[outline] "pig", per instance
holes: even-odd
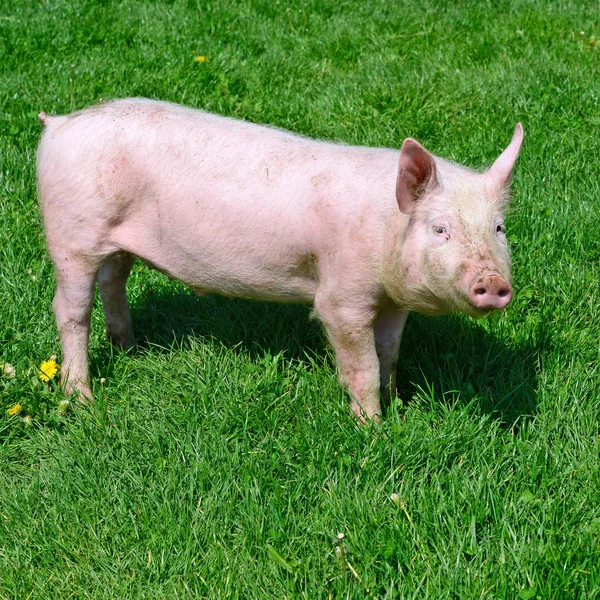
[[[433,316],[459,311],[476,318],[506,307],[512,299],[509,250],[503,227],[513,170],[522,143],[523,127],[517,123],[511,142],[486,172],[478,172],[432,155],[414,139],[405,139],[400,150],[360,147],[314,140],[273,127],[258,125],[168,103],[142,99],[123,99],[62,116],[38,115],[44,127],[37,154],[37,183],[48,248],[55,267],[56,291],[53,305],[63,352],[61,386],[84,402],[92,399],[87,356],[94,288],[97,280],[109,339],[123,348],[135,343],[125,285],[136,257],[203,295],[218,293],[231,297],[311,304],[335,353],[340,380],[347,387],[355,414],[363,421],[381,416],[381,398],[394,393],[400,340],[409,310]]]

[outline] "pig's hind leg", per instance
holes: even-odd
[[[376,348],[380,366],[380,378],[381,390],[384,398],[387,402],[396,392],[396,375],[399,350],[403,329],[408,315],[408,311],[400,311],[396,309],[390,309],[380,313],[374,323]]]
[[[135,260],[134,256],[126,252],[117,252],[106,258],[100,268],[98,275],[98,285],[105,316],[107,336],[112,343],[124,349],[135,345],[135,340],[126,292],[126,283]]]
[[[61,257],[54,256],[57,285],[53,306],[59,332],[63,354],[61,373],[61,385],[67,394],[79,393],[81,401],[94,399],[89,384],[88,361],[88,346],[91,314],[93,305],[94,289],[97,267],[84,259],[75,256]]]

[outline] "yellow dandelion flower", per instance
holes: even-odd
[[[205,56],[203,55],[198,55],[194,57],[194,60],[197,62],[205,62],[209,59]]]
[[[61,366],[53,359],[45,361],[41,364],[40,369],[39,376],[42,381],[47,382],[51,380],[55,377],[59,370]]]
[[[23,406],[19,403],[18,403],[5,411],[11,416],[13,416],[17,414],[22,410]]]

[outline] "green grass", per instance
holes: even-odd
[[[600,596],[600,386],[598,379],[600,332],[600,53],[589,38],[600,37],[600,15],[597,1],[378,1],[249,2],[50,0],[44,2],[0,0],[0,360],[15,365],[16,378],[0,378],[0,598],[27,598],[596,598]],[[137,264],[128,286],[139,348],[123,354],[105,340],[100,305],[94,312],[90,356],[97,406],[60,416],[60,391],[37,380],[36,366],[60,349],[51,309],[54,282],[35,197],[35,149],[40,130],[36,112],[65,113],[107,99],[137,95],[163,99],[346,143],[398,147],[406,136],[415,137],[435,153],[475,167],[488,165],[508,143],[516,121],[523,121],[527,138],[516,169],[513,210],[507,225],[513,253],[516,297],[506,314],[486,321],[410,316],[401,349],[399,394],[379,426],[358,426],[348,413],[348,399],[336,383],[332,355],[307,308],[196,297],[181,286]],[[11,418],[5,410],[21,402],[23,412]],[[342,556],[335,540],[343,532]]]

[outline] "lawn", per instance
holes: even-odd
[[[408,0],[401,2],[284,1],[0,0],[0,359],[16,371],[0,377],[0,598],[479,598],[600,598],[600,284],[600,14],[597,1]],[[124,353],[107,343],[99,298],[93,314],[90,359],[96,406],[62,413],[57,382],[41,383],[38,366],[61,349],[51,307],[55,279],[45,246],[35,188],[35,150],[41,130],[36,113],[64,114],[104,100],[132,96],[168,100],[320,138],[354,144],[399,148],[404,138],[412,136],[436,154],[479,169],[488,166],[508,143],[517,120],[524,124],[525,140],[516,170],[507,229],[513,257],[514,300],[505,313],[491,319],[409,317],[401,349],[398,393],[380,424],[359,426],[350,415],[348,397],[336,382],[334,358],[308,308],[197,296],[138,262],[127,285],[139,347]]]

